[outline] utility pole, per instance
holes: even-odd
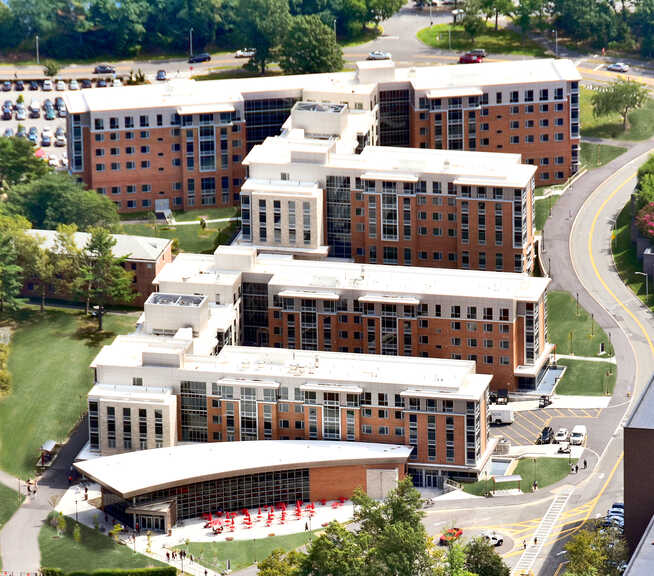
[[[558,57],[558,31],[557,29],[553,29],[552,31],[555,36],[555,56]]]
[[[648,274],[643,272],[637,272],[639,271],[635,272],[636,275],[640,275],[645,277],[646,289],[646,298],[645,302],[647,306],[648,304],[649,299],[648,296]]]
[[[335,17],[333,20],[333,30],[336,38],[337,32],[336,26],[337,20]]]
[[[192,26],[189,30],[189,57],[192,57],[193,55],[193,30]]]
[[[36,44],[36,57],[37,65],[40,64],[39,45],[39,38],[38,33],[35,38]]]

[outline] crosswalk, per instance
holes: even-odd
[[[571,486],[565,488],[558,493],[540,522],[534,533],[532,542],[528,545],[515,565],[512,571],[513,576],[517,576],[524,573],[528,573],[533,566],[550,534],[557,523],[575,487]]]

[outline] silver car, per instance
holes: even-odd
[[[376,50],[370,52],[367,58],[367,60],[390,60],[392,57],[391,53],[381,50]]]

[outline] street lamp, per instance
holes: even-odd
[[[78,501],[79,500],[75,499],[75,520],[77,523],[78,519]]]
[[[558,56],[558,33],[557,29],[553,29],[552,32],[555,36],[555,54],[557,58]]]
[[[333,20],[333,27],[335,38],[337,34],[336,30],[336,26],[337,20],[335,17]]]
[[[38,33],[35,38],[36,48],[36,57],[37,65],[40,64],[39,45],[39,38]]]
[[[192,57],[193,55],[193,30],[192,26],[189,30],[189,56]]]
[[[646,304],[648,301],[648,274],[643,272],[637,272],[639,271],[635,272],[636,275],[640,275],[645,277],[646,289]]]
[[[432,12],[432,8],[433,0],[429,0],[429,9],[430,25],[433,25]]]

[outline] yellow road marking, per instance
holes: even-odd
[[[558,566],[553,576],[559,576],[561,570],[564,565],[568,563],[568,561],[562,561]]]
[[[567,415],[561,412],[560,409],[553,408],[555,409],[552,410],[554,410],[558,413],[560,417],[567,417]]]
[[[537,411],[529,411],[529,414],[535,417],[540,420],[543,424],[548,423],[552,420],[552,416],[543,417],[538,414]]]

